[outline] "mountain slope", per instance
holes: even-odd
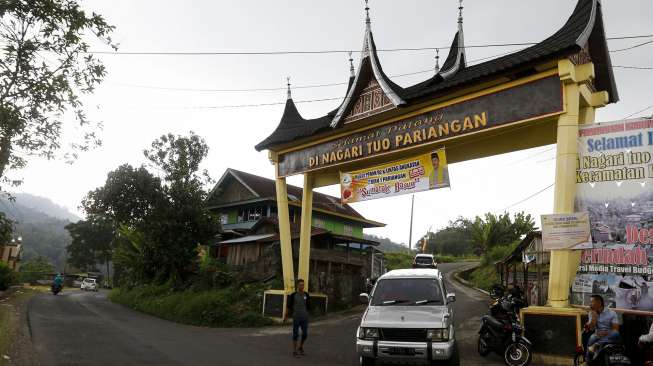
[[[16,222],[14,233],[14,237],[21,237],[23,246],[22,261],[28,261],[39,256],[45,257],[58,270],[63,270],[66,260],[66,248],[72,239],[64,227],[73,220],[78,221],[79,217],[69,212],[64,208],[57,205],[47,198],[26,194],[15,194],[16,201],[10,201],[5,198],[0,199],[0,211],[5,212],[9,218]]]

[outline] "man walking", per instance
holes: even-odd
[[[293,317],[293,331],[292,335],[293,343],[293,356],[297,357],[306,355],[305,354],[303,347],[308,335],[308,315],[310,307],[310,297],[308,293],[304,291],[304,279],[299,279],[297,282],[297,291],[289,295],[287,303],[287,314]],[[301,340],[298,348],[299,332],[301,328]]]

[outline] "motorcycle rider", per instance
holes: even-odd
[[[617,341],[619,340],[619,321],[617,315],[614,311],[605,308],[604,299],[599,295],[591,295],[591,302],[590,306],[589,319],[586,325],[587,329],[594,332],[590,337],[587,346],[587,359],[590,359],[590,355],[595,354],[597,345]]]
[[[53,289],[58,287],[60,288],[64,287],[63,286],[64,279],[61,273],[57,273],[57,274],[54,279],[52,285]]]

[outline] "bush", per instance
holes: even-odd
[[[494,265],[489,265],[480,267],[471,272],[469,279],[470,282],[474,284],[475,287],[486,290],[489,290],[491,286],[501,281]]]
[[[385,253],[385,260],[387,269],[390,270],[407,268],[411,268],[414,254],[410,252],[393,252],[391,253]]]
[[[12,285],[16,284],[17,278],[15,272],[4,263],[0,262],[0,291],[4,291],[8,289]]]
[[[181,291],[175,291],[168,285],[147,285],[129,289],[124,287],[112,290],[109,297],[114,302],[121,304],[139,311],[172,321],[199,326],[222,327],[252,327],[263,326],[272,324],[271,320],[262,316],[261,312],[263,287],[256,285],[237,287],[230,287],[216,290],[198,291],[192,289]]]

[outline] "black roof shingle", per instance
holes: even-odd
[[[474,65],[461,68],[454,74],[445,79],[439,73],[422,82],[406,88],[402,88],[390,80],[383,72],[378,64],[381,75],[394,92],[409,105],[441,96],[456,88],[460,88],[511,72],[526,69],[541,63],[555,60],[575,54],[586,48],[595,66],[595,76],[594,85],[598,91],[608,91],[610,104],[619,100],[605,37],[600,0],[578,0],[576,7],[567,21],[556,33],[537,44],[511,54]],[[288,100],[284,113],[278,126],[272,134],[255,147],[259,151],[318,134],[333,129],[329,126],[340,107],[319,118],[306,120],[301,117],[292,100]],[[458,33],[452,44],[452,48],[442,68],[443,70],[450,67],[455,62],[458,37]],[[353,84],[351,78],[347,94]]]

